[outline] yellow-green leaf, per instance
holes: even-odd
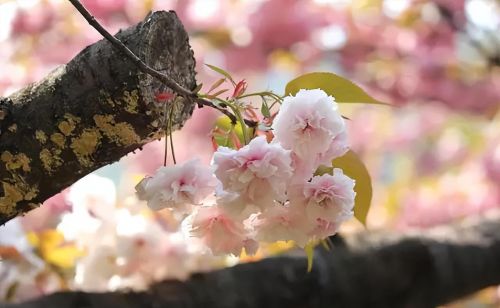
[[[233,141],[233,136],[230,134],[235,134],[239,140],[240,144],[243,144],[243,133],[241,123],[238,123],[232,127],[231,119],[225,115],[219,117],[216,121],[215,126],[216,130],[220,130],[223,134],[214,133],[215,140],[219,146],[224,146],[232,148],[237,148]]]
[[[213,65],[208,64],[204,64],[212,70],[220,74],[225,77],[229,80],[230,80],[233,85],[237,85],[236,84],[231,75],[226,71],[221,68],[218,67]]]
[[[371,179],[367,169],[356,153],[350,150],[344,156],[337,158],[332,161],[332,166],[336,168],[341,168],[346,175],[355,180],[355,185],[354,189],[356,193],[354,211],[354,215],[362,224],[366,226],[366,219],[370,208],[372,196],[372,188]]]
[[[329,251],[331,249],[332,243],[329,237],[326,238],[321,240],[320,242],[325,250]]]
[[[341,103],[356,103],[379,104],[389,105],[377,100],[369,95],[360,87],[347,79],[332,73],[322,72],[315,72],[302,75],[291,81],[286,86],[285,95],[294,95],[301,89],[320,89],[324,91],[328,94],[334,97],[336,102]]]
[[[19,281],[14,281],[14,282],[10,284],[7,288],[5,292],[4,299],[7,303],[8,302],[12,301],[15,297],[17,291],[20,284]]]
[[[48,251],[45,257],[47,262],[53,265],[57,266],[61,268],[66,269],[72,268],[75,264],[77,259],[84,255],[83,251],[79,249],[74,245],[65,245],[65,246],[53,248],[52,250]]]
[[[48,229],[39,233],[31,232],[26,235],[29,243],[36,248],[42,259],[51,264],[63,268],[70,268],[74,266],[77,258],[82,256],[84,253],[73,244],[65,243],[63,234],[55,229]]]
[[[307,258],[307,272],[311,272],[313,263],[314,251],[314,247],[316,246],[317,242],[315,241],[311,241],[305,245],[304,250],[306,254]]]

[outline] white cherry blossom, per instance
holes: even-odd
[[[200,204],[201,201],[214,192],[216,181],[210,168],[201,164],[198,159],[193,159],[183,164],[179,164],[172,166],[161,167],[156,172],[153,177],[143,179],[136,187],[137,194],[140,200],[146,200],[149,207],[153,210],[160,210],[164,208],[170,208],[181,212],[190,210],[190,205]]]

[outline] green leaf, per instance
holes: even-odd
[[[208,64],[204,64],[208,67],[214,71],[222,75],[228,79],[230,80],[233,85],[237,85],[236,84],[231,75],[226,71],[220,68],[213,65]]]
[[[371,179],[367,169],[355,152],[349,150],[344,156],[337,158],[332,161],[332,166],[335,168],[339,168],[343,169],[343,173],[356,181],[354,189],[356,193],[354,211],[354,215],[356,219],[366,226],[366,219],[370,208],[372,197],[372,188]]]
[[[326,238],[321,240],[320,242],[325,250],[330,251],[332,244],[332,243],[329,237]]]
[[[230,89],[222,89],[212,94],[206,94],[206,98],[211,99],[213,99],[224,93],[228,91]]]
[[[334,97],[336,102],[341,103],[357,103],[378,104],[389,105],[389,104],[379,101],[369,95],[361,88],[347,79],[332,73],[322,72],[315,72],[302,75],[291,81],[286,86],[285,91],[285,95],[294,95],[301,89],[320,89],[324,91],[328,94]]]
[[[262,101],[261,110],[262,115],[267,118],[270,118],[271,116],[269,108],[266,101],[263,97]]]
[[[218,117],[215,124],[215,128],[223,132],[223,134],[214,135],[216,143],[220,146],[226,146],[235,149],[236,147],[235,143],[238,143],[232,141],[232,136],[229,136],[231,132],[235,134],[239,140],[240,144],[243,144],[243,133],[241,125],[242,124],[238,122],[232,129],[231,119],[225,115],[221,115],[223,116]]]
[[[218,87],[223,83],[225,82],[226,78],[222,78],[220,79],[215,82],[214,83],[207,92],[207,94],[209,93]]]
[[[314,173],[315,176],[320,176],[324,174],[328,174],[332,175],[333,173],[333,168],[328,166],[320,165],[316,170]]]
[[[313,263],[314,251],[314,247],[316,246],[317,242],[315,241],[311,241],[305,245],[304,250],[306,254],[307,258],[307,272],[311,272]]]

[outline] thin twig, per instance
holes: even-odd
[[[72,4],[88,22],[93,27],[105,38],[109,41],[138,67],[142,71],[160,80],[171,89],[180,95],[187,97],[196,97],[196,93],[194,93],[180,85],[168,76],[152,68],[145,63],[117,38],[110,34],[81,3],[79,0],[69,0]]]
[[[205,99],[199,97],[195,99],[198,104],[202,106],[206,106],[212,108],[213,108],[219,111],[230,118],[232,124],[236,124],[237,123],[237,119],[235,115],[230,112],[226,109],[217,106],[210,101]],[[254,121],[246,119],[244,119],[245,124],[251,127],[255,127],[259,124],[258,123]]]
[[[168,109],[167,106],[166,102],[164,105],[164,116],[165,134],[165,138],[168,138],[168,127],[167,122],[168,124],[168,111],[170,111],[173,109],[172,107]],[[163,166],[165,167],[167,163],[168,149],[168,144],[167,139],[165,139],[164,154]]]
[[[196,103],[200,106],[207,106],[218,110],[230,118],[232,123],[236,123],[237,121],[236,116],[227,110],[214,105],[213,103],[200,97],[195,93],[183,87],[168,76],[160,72],[149,66],[136,55],[125,45],[118,39],[109,33],[81,3],[79,0],[69,0],[70,2],[87,21],[94,28],[105,38],[119,50],[143,72],[155,77],[175,92],[180,95]],[[258,124],[253,121],[245,120],[245,124],[254,127]]]
[[[175,153],[173,140],[172,123],[172,117],[174,109],[174,105],[172,105],[168,123],[169,129],[169,136],[166,136],[166,138],[169,137],[170,141],[170,145],[171,149],[172,157],[174,165],[177,163]],[[167,142],[167,140],[164,141]]]

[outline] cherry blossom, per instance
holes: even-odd
[[[339,157],[343,155],[348,151],[349,147],[349,143],[348,138],[347,131],[344,130],[333,138],[331,141],[330,146],[326,152],[318,154],[314,163],[315,166],[324,165],[328,166],[332,164],[332,159]]]
[[[347,139],[345,135],[345,125],[343,120],[337,110],[337,106],[333,97],[329,96],[323,91],[319,89],[312,90],[301,90],[294,96],[285,97],[279,113],[276,117],[272,126],[274,130],[275,140],[286,149],[290,149],[299,159],[305,162],[322,162],[327,158],[330,160],[345,153],[347,148]]]
[[[224,147],[220,147],[214,155],[213,162],[215,169],[215,174],[222,183],[224,190],[241,194],[244,199],[258,206],[262,209],[271,204],[273,200],[285,200],[286,185],[292,175],[290,151],[285,150],[278,144],[268,144],[264,136],[259,136],[254,139],[247,145],[237,151]]]
[[[257,213],[260,209],[254,205],[250,204],[238,193],[224,191],[221,189],[216,191],[217,197],[216,202],[220,207],[224,209],[224,212],[233,217],[239,219],[244,219],[249,217],[253,213]]]
[[[256,239],[265,242],[286,241],[293,240],[298,246],[303,247],[308,243],[309,239],[307,232],[310,226],[302,207],[290,207],[288,203],[287,205],[276,205],[269,208],[266,212],[250,218],[252,225],[255,229]]]
[[[341,169],[335,168],[332,175],[327,174],[313,177],[311,181],[304,184],[303,193],[303,201],[305,205],[307,217],[315,221],[318,217],[329,221],[345,221],[353,216],[354,199],[356,194],[354,191],[354,180],[344,175]]]
[[[317,217],[319,218],[316,218],[313,224],[312,223],[313,227],[308,233],[308,234],[312,240],[323,239],[336,234],[340,226],[340,223],[333,221],[329,221],[325,219],[321,218]]]
[[[234,219],[224,211],[221,207],[216,205],[208,206],[198,207],[192,215],[191,220],[189,234],[193,236],[200,238],[211,250],[213,254],[232,254],[238,256],[247,243],[251,252],[255,252],[255,243],[248,238],[243,222]]]
[[[137,192],[139,199],[148,201],[148,206],[154,210],[159,210],[165,208],[174,208],[179,211],[186,211],[190,205],[198,204],[205,198],[213,192],[216,184],[213,174],[207,166],[203,166],[198,159],[193,159],[181,165],[168,166],[159,168],[153,177],[143,179],[136,187]]]

